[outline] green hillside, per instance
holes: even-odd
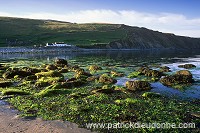
[[[72,44],[79,46],[85,46],[85,47],[93,45],[98,43],[102,44],[106,44],[113,41],[118,40],[125,37],[126,31],[121,28],[120,29],[121,25],[115,24],[95,24],[97,23],[81,24],[71,23],[58,21],[48,20],[40,20],[26,19],[18,18],[0,17],[0,46],[26,46],[41,45],[45,45],[48,41],[49,43],[56,42],[60,42],[60,41]]]
[[[16,18],[0,17],[0,46],[32,46],[36,45],[38,46],[42,45],[43,46],[47,43],[59,42],[63,42],[75,45],[79,47],[90,48],[95,48],[118,49],[179,49],[200,49],[200,38],[194,38],[181,36],[177,36],[173,34],[158,32],[160,31],[155,31],[141,27],[136,27],[119,24],[92,23],[80,24],[50,20],[39,20]]]

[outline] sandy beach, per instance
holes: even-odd
[[[47,121],[43,120],[40,118],[23,118],[19,116],[20,112],[16,110],[12,109],[14,108],[8,104],[8,103],[1,100],[0,103],[0,133],[91,133],[91,131],[82,128],[78,128],[78,125],[67,121],[56,120],[52,121]]]

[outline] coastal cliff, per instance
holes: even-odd
[[[164,33],[157,31],[155,31],[145,28],[134,27],[123,25],[120,27],[123,28],[127,33],[126,32],[126,37],[123,38],[115,41],[113,41],[106,45],[102,45],[100,44],[93,47],[98,48],[117,49],[200,49],[200,38],[194,38],[181,36],[177,36],[173,34],[169,33]]]

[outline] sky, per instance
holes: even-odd
[[[37,19],[50,19],[70,22],[81,23],[107,23],[124,24],[132,26],[145,27],[150,29],[157,30],[162,32],[173,33],[179,35],[194,37],[200,37],[200,0],[7,0],[0,0],[0,16],[17,17]]]

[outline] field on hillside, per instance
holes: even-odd
[[[115,24],[94,24],[96,23],[90,24],[80,24],[64,22],[48,20],[38,20],[28,19],[14,18],[0,17],[0,46],[27,46],[40,45],[44,45],[48,42],[50,43],[58,41],[69,43],[78,46],[89,46],[97,43],[101,43],[105,44],[115,40],[118,40],[126,36],[126,32],[122,27],[121,29],[121,25]]]

